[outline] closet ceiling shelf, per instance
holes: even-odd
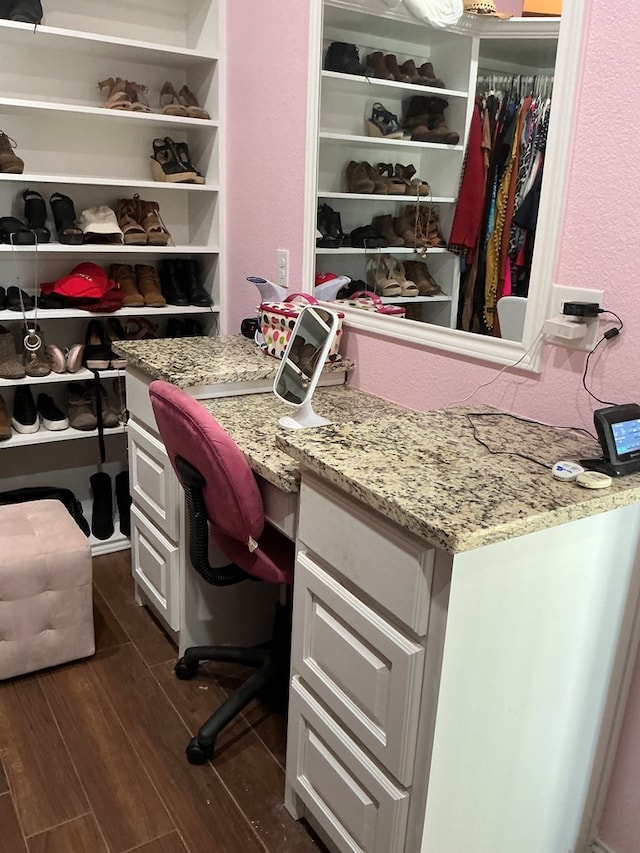
[[[29,434],[21,434],[15,433],[10,439],[0,442],[0,451],[12,448],[63,441],[74,440],[85,438],[94,438],[98,436],[98,430],[84,431],[78,430],[70,427],[64,430],[56,431],[47,430],[41,427],[37,433]],[[114,428],[104,428],[104,436],[117,435],[122,434],[126,432],[126,425],[121,425]]]
[[[334,256],[364,254],[374,256],[381,254],[391,254],[416,255],[415,250],[410,247],[384,247],[372,249],[345,247],[339,248],[316,248],[316,255],[330,255]],[[428,255],[439,254],[451,254],[447,248],[427,248]]]
[[[321,71],[321,77],[323,85],[328,87],[342,89],[346,87],[352,87],[356,89],[362,89],[365,94],[369,93],[374,94],[378,91],[382,93],[395,89],[408,94],[435,95],[442,97],[468,99],[468,91],[466,91],[403,83],[375,78],[329,71]]]
[[[219,184],[193,184],[164,182],[149,180],[142,180],[72,175],[28,173],[16,174],[0,173],[0,182],[4,181],[31,186],[35,184],[55,184],[59,186],[72,185],[88,186],[93,187],[101,186],[128,189],[133,188],[160,190],[175,190],[191,192],[219,192]]]
[[[389,147],[400,147],[433,151],[433,150],[452,151],[457,151],[462,152],[464,149],[462,145],[447,145],[439,143],[428,143],[416,141],[397,139],[389,139],[381,137],[375,137],[363,136],[346,133],[341,133],[322,131],[318,134],[321,142],[334,143],[348,143],[360,145],[367,145]]]
[[[58,309],[38,309],[38,320],[45,321],[52,319],[58,320],[63,319],[84,319],[88,321],[95,317],[136,317],[140,316],[161,317],[176,315],[204,314],[209,313],[218,314],[221,310],[217,304],[210,307],[188,306],[168,306],[162,308],[141,307],[137,308],[122,308],[114,312],[92,312],[80,311],[76,308]],[[0,323],[22,320],[22,313],[13,311],[5,310],[0,312]],[[27,319],[35,319],[33,311],[26,311]]]
[[[104,119],[108,121],[119,121],[139,123],[149,123],[162,127],[166,127],[175,132],[176,126],[207,130],[217,129],[219,122],[213,119],[208,120],[174,116],[170,116],[160,113],[113,109],[106,109],[98,105],[92,106],[49,101],[0,97],[0,108],[6,113],[17,112],[22,113],[26,110],[32,110],[50,112],[57,114],[64,113],[87,117]]]
[[[402,194],[364,194],[344,192],[328,192],[318,191],[318,199],[335,199],[346,200],[369,201],[379,203],[382,201],[413,203],[416,201],[416,195],[412,193]],[[456,199],[450,196],[423,196],[419,197],[419,204],[451,204],[455,203]]]
[[[166,246],[126,246],[122,244],[92,244],[71,245],[56,243],[43,243],[38,246],[37,251],[39,255],[61,254],[76,255],[152,255],[213,254],[218,254],[219,250],[211,246],[190,246],[186,245]],[[36,251],[34,245],[20,246],[13,247],[3,243],[0,247],[0,253],[32,253]]]
[[[17,387],[21,385],[46,385],[64,382],[65,383],[84,381],[93,378],[93,373],[87,369],[84,368],[73,374],[67,372],[60,374],[51,372],[48,376],[40,377],[32,377],[28,376],[19,380],[0,379],[0,388],[13,387]],[[100,375],[101,379],[111,379],[120,376],[124,377],[124,370],[109,369],[100,371]],[[42,319],[42,312],[40,312],[40,319]],[[22,319],[20,314],[18,319]]]
[[[170,68],[182,69],[214,62],[218,59],[217,53],[194,50],[179,46],[121,38],[115,36],[40,25],[35,31],[32,24],[1,20],[0,25],[0,42],[29,48],[54,49],[70,53],[87,54],[102,59],[142,63]]]

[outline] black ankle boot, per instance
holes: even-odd
[[[172,259],[162,260],[159,271],[162,293],[169,305],[182,306],[188,306],[190,303],[185,286],[181,280],[180,270],[176,261]]]
[[[24,216],[27,221],[28,227],[35,233],[38,243],[48,243],[50,240],[50,232],[46,225],[46,205],[44,199],[41,194],[30,189],[26,189],[22,194],[24,202]]]
[[[42,20],[43,12],[40,0],[14,0],[9,17],[10,20],[35,24],[39,24]]]
[[[0,0],[0,19],[10,19],[11,11],[13,6],[14,0]]]
[[[119,517],[119,528],[121,533],[129,538],[131,533],[130,516],[130,508],[132,501],[130,493],[129,476],[128,469],[117,474],[115,478],[115,491]]]
[[[188,304],[199,307],[209,307],[212,301],[211,298],[204,288],[201,282],[201,271],[197,260],[193,259],[184,259],[180,261],[181,284],[186,293],[188,300]]]
[[[91,526],[91,532],[97,539],[105,540],[111,537],[114,531],[113,518],[113,505],[111,479],[107,473],[99,472],[90,476],[90,482],[93,499]]]

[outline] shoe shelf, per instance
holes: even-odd
[[[25,378],[16,380],[0,379],[0,388],[4,388],[17,387],[21,385],[46,385],[60,383],[78,382],[94,379],[93,373],[87,369],[83,368],[75,373],[56,373],[52,372],[48,375],[43,377],[36,377],[26,376]],[[124,378],[124,370],[109,369],[107,370],[99,371],[101,379],[112,379],[120,377]]]
[[[166,307],[158,308],[149,307],[121,308],[114,312],[81,312],[77,309],[38,309],[38,320],[84,320],[88,321],[93,318],[104,317],[113,317],[117,318],[142,316],[159,317],[157,318],[178,315],[207,314],[218,314],[221,308],[216,305],[207,307],[195,306],[179,306],[167,305]],[[0,314],[0,323],[22,321],[22,313],[8,310],[2,310]],[[27,319],[35,319],[33,311],[26,311]]]
[[[461,145],[447,145],[439,143],[428,143],[416,141],[399,139],[392,139],[326,131],[319,132],[319,141],[331,144],[342,144],[347,143],[357,145],[388,148],[395,148],[399,147],[423,150],[427,148],[434,150],[462,152],[465,148]]]
[[[0,41],[5,44],[12,44],[23,48],[62,51],[68,54],[88,54],[99,59],[120,62],[129,61],[133,55],[138,61],[156,65],[161,65],[169,69],[198,68],[217,60],[219,54],[215,51],[193,49],[175,45],[136,40],[92,32],[44,25],[39,25],[35,30],[33,25],[3,20],[0,24]]]
[[[99,186],[116,188],[125,190],[134,189],[149,189],[155,191],[163,191],[170,190],[186,192],[202,192],[215,193],[219,192],[219,185],[213,183],[197,184],[158,182],[151,180],[145,180],[110,178],[102,176],[88,177],[75,175],[61,174],[56,175],[31,173],[13,174],[0,173],[0,182],[14,183],[30,187],[35,184],[56,184],[56,189],[66,186],[84,186],[95,187]]]
[[[413,95],[436,96],[447,98],[455,98],[468,99],[468,90],[458,90],[403,83],[375,78],[328,71],[322,70],[321,75],[321,81],[324,88],[334,88],[339,91],[347,87],[351,87],[377,99],[383,98],[386,93],[403,94],[407,96]]]
[[[413,247],[388,247],[371,249],[352,247],[328,248],[321,247],[316,249],[316,255],[329,255],[333,256],[356,255],[367,255],[374,258],[380,254],[391,254],[416,255],[417,253]],[[433,247],[426,250],[429,255],[452,255],[447,248],[439,247]]]
[[[67,255],[144,255],[149,256],[206,254],[214,255],[219,253],[219,248],[212,246],[201,245],[197,246],[178,245],[174,246],[127,246],[120,244],[109,245],[88,243],[74,246],[55,242],[40,244],[35,251],[33,245],[27,246],[12,246],[8,244],[0,244],[0,254],[24,253],[33,255],[37,251],[38,255],[62,254]],[[110,263],[115,258],[109,258]]]
[[[381,296],[379,297],[382,303],[391,305],[395,304],[406,305],[411,304],[426,303],[424,304],[443,302],[448,303],[452,301],[452,296],[443,293],[432,296],[427,296],[389,297]]]
[[[367,194],[359,193],[324,191],[318,191],[318,199],[329,199],[349,201],[360,201],[404,203],[416,203],[416,196],[410,193],[404,194],[389,194],[369,193]],[[422,204],[428,203],[433,204],[454,204],[457,200],[452,196],[423,196],[419,196],[419,203]]]
[[[26,434],[14,433],[10,439],[0,442],[0,450],[4,450],[31,445],[46,444],[55,442],[75,440],[89,438],[96,438],[98,435],[98,430],[89,430],[85,431],[79,430],[69,427],[63,430],[47,430],[41,426],[37,433]],[[126,430],[125,424],[120,426],[103,430],[105,436],[124,434]]]

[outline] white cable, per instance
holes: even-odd
[[[531,345],[516,362],[504,365],[490,381],[480,384],[468,395],[463,399],[454,401],[447,404],[449,406],[458,405],[467,401],[477,393],[481,389],[487,387],[495,382],[505,370],[516,367],[521,362],[532,352],[537,345],[544,338],[544,334],[541,328]]]

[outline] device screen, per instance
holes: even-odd
[[[619,456],[640,450],[640,419],[632,419],[634,420],[623,421],[612,424],[612,430],[616,451]]]

